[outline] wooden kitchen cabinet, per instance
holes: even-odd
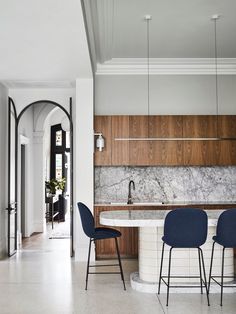
[[[202,138],[217,137],[217,117],[208,115],[209,116],[203,115],[191,115],[189,116],[183,116],[183,137],[196,138],[194,137]]]
[[[183,146],[184,165],[193,166],[204,166],[217,165],[218,163],[219,155],[218,146],[218,142],[216,141],[202,141],[196,140],[198,141],[184,141]]]
[[[219,136],[222,138],[236,138],[236,116],[234,115],[222,115],[218,117],[218,122]]]
[[[224,140],[217,142],[218,147],[217,164],[217,165],[221,166],[236,165],[236,140]]]
[[[150,162],[150,143],[149,141],[141,140],[131,140],[129,146],[129,164],[131,165],[142,166],[148,166]],[[148,138],[149,136],[148,121],[148,116],[130,116],[129,119],[129,136],[132,138]]]
[[[129,136],[129,116],[113,116],[111,117],[112,121],[112,129],[111,133],[112,141],[112,164],[113,166],[122,165],[129,165],[129,141],[116,141],[115,138],[128,138]]]
[[[94,123],[94,129],[95,133],[100,132],[102,133],[105,140],[105,146],[102,152],[98,151],[95,146],[95,148],[94,161],[96,166],[111,165],[111,157],[112,153],[111,140],[111,116],[95,116]]]
[[[168,166],[173,166],[182,165],[183,163],[183,142],[181,141],[151,141],[150,144],[149,161],[149,165],[156,166],[161,166],[159,165]]]
[[[122,258],[137,258],[138,254],[138,228],[124,227],[115,227],[115,229],[121,231],[122,235],[118,240],[120,252]],[[115,239],[108,239],[96,241],[95,246],[96,259],[117,258],[115,243]],[[101,227],[99,222],[99,218],[100,212],[104,211],[113,210],[127,210],[127,206],[99,206],[95,206],[94,211],[95,221],[96,227]],[[132,211],[132,207],[128,207],[131,209]]]
[[[95,116],[95,131],[102,132],[106,140],[105,149],[101,152],[95,151],[95,165],[102,166],[116,166],[120,165],[139,166],[198,166],[217,165],[221,166],[226,165],[236,165],[236,140],[231,140],[236,137],[236,116],[224,115],[220,116],[208,115],[172,116]],[[189,140],[184,141],[172,140],[154,141],[148,140],[115,141],[115,138],[149,138],[147,137],[170,138],[203,138],[220,137],[227,139],[219,141],[210,140],[206,141],[202,140]]]
[[[183,164],[183,143],[180,141],[164,141],[151,141],[150,143],[149,164],[153,166],[158,165],[174,166],[178,165]],[[181,138],[183,131],[183,116],[149,116],[149,136],[155,138]]]
[[[216,141],[210,141],[198,140],[194,141],[183,141],[183,157],[184,165],[200,166],[201,165],[207,166],[208,165],[217,165],[218,156],[217,143]],[[217,120],[215,116],[195,115],[189,116],[183,116],[183,137],[196,138],[211,138],[217,137]]]
[[[183,118],[184,117],[175,115],[177,116],[163,115],[165,116],[149,116],[149,133],[150,137],[167,138],[181,138],[183,134]]]

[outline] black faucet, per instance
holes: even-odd
[[[133,180],[132,179],[129,183],[128,190],[128,199],[127,204],[133,204],[131,192],[131,185],[133,185],[133,190],[135,190],[135,184]]]

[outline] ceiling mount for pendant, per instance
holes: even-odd
[[[220,16],[219,14],[214,14],[213,16],[212,14],[211,20],[217,20],[221,17]]]
[[[151,20],[152,18],[152,16],[148,14],[144,16],[144,19],[147,20]]]

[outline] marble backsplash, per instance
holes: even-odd
[[[162,201],[166,202],[179,201],[207,201],[211,202],[220,201],[232,201],[236,200],[236,167],[232,166],[228,167],[95,167],[95,203],[120,202],[127,202],[128,192],[128,185],[130,180],[135,181],[135,191],[132,192],[134,202],[158,202]]]

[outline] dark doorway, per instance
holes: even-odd
[[[68,206],[70,202],[70,132],[66,132],[62,129],[61,124],[58,124],[51,126],[51,142],[50,165],[50,179],[60,180],[65,177],[66,181],[66,184],[64,189],[59,196],[59,201],[55,203],[55,209],[60,213],[54,219],[60,221],[65,221],[65,215],[68,210]]]

